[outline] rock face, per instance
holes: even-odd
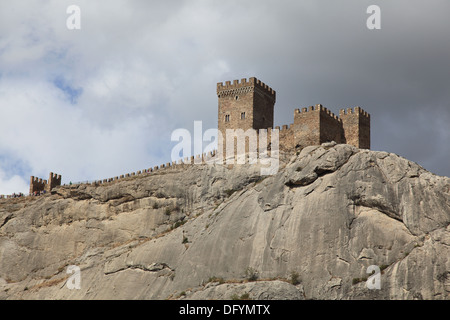
[[[262,299],[450,299],[450,179],[431,174],[418,165],[394,154],[357,149],[348,145],[325,144],[306,148],[283,164],[275,176],[261,177],[259,165],[241,165],[232,167],[219,165],[192,165],[188,167],[176,167],[99,186],[84,185],[58,188],[51,195],[0,202],[0,299],[222,299],[239,298]],[[365,272],[371,264],[380,267],[380,289],[368,289],[365,279],[372,276]],[[80,289],[69,289],[73,276],[65,272],[71,264],[81,268]]]

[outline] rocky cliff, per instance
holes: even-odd
[[[47,196],[3,200],[0,204],[0,299],[222,299],[239,298],[262,299],[450,299],[450,178],[433,175],[416,164],[391,153],[362,150],[350,146],[329,144],[306,148],[284,163],[276,175],[263,177],[257,165],[224,166],[220,165],[205,165],[179,166],[150,174],[137,176],[98,186],[88,185],[60,187]],[[380,289],[367,289],[367,267],[374,264],[380,268]],[[68,282],[73,280],[67,270],[71,264],[81,268],[81,289],[69,289]]]

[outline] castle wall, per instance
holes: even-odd
[[[274,106],[276,98],[276,92],[259,80],[256,80],[255,86],[253,106],[253,128],[259,130],[257,129],[262,129],[273,128],[274,118]]]
[[[341,144],[344,139],[344,134],[342,126],[342,121],[335,115],[329,110],[320,105],[319,104],[320,118],[320,143],[334,141]]]
[[[31,175],[30,182],[30,188],[29,193],[32,194],[35,192],[40,192],[44,191],[49,192],[54,188],[61,185],[61,175],[54,174],[50,171],[49,180],[43,180],[43,179],[32,176]]]
[[[54,174],[53,172],[50,172],[49,177],[48,183],[45,190],[48,192],[49,192],[54,188],[61,185],[61,175]]]
[[[346,109],[348,110],[341,109],[339,117],[342,119],[343,129],[345,140],[343,143],[346,143],[354,146],[358,148],[370,149],[370,115],[359,107],[355,107],[354,110],[351,108]]]
[[[315,145],[330,141],[349,144],[359,148],[370,148],[370,115],[360,108],[341,110],[339,117],[334,114],[320,104],[308,108],[296,109],[294,113],[294,124],[274,128],[279,130],[279,151],[292,152],[299,148]],[[276,92],[261,81],[253,77],[253,78],[230,81],[224,83],[217,83],[217,93],[219,102],[218,111],[218,129],[226,140],[226,129],[236,130],[240,129],[244,135],[249,133],[249,129],[256,130],[256,152],[261,153],[258,129],[267,129],[267,139],[264,143],[270,156],[271,152],[271,139],[274,116],[274,106],[276,98]],[[189,157],[175,162],[163,164],[159,166],[106,179],[95,181],[91,184],[110,183],[140,175],[153,173],[163,169],[170,169],[180,165],[184,166],[211,162],[217,154],[222,157],[226,157],[226,145],[225,140],[223,146],[219,141],[218,150],[223,150],[222,153],[216,152]],[[61,176],[51,173],[48,181],[33,177],[30,180],[30,193],[37,191],[50,191],[57,186],[61,185]],[[245,146],[244,151],[247,158],[250,147],[249,137],[245,137]],[[233,158],[237,159],[237,138],[234,138]],[[229,115],[226,122],[224,117]]]
[[[305,108],[295,110],[294,115],[294,126],[293,130],[294,136],[294,147],[298,146],[303,147],[313,145],[318,145],[321,143],[320,136],[320,110],[316,107],[310,105],[309,109]]]
[[[289,151],[294,150],[295,146],[294,141],[294,124],[289,125],[291,126],[285,125],[283,125],[280,130],[280,126],[275,127],[275,129],[279,129],[279,149],[286,152]]]
[[[31,176],[30,179],[30,189],[29,193],[32,194],[35,192],[39,192],[44,191],[47,185],[47,181],[37,177]]]

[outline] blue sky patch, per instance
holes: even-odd
[[[53,84],[64,93],[66,97],[70,102],[72,104],[76,104],[77,102],[78,97],[82,94],[83,90],[82,88],[75,88],[69,84],[67,82],[63,77],[57,77],[53,80]]]

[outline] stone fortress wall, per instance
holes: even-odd
[[[294,122],[289,125],[282,125],[280,132],[280,145],[287,150],[293,150],[307,146],[320,144],[326,142],[334,141],[338,143],[346,143],[359,148],[370,149],[370,115],[359,107],[345,109],[340,109],[339,117],[320,104],[308,108],[294,109]],[[277,93],[267,85],[254,77],[247,79],[235,80],[217,84],[217,94],[219,102],[218,113],[218,128],[224,136],[227,129],[241,129],[245,130],[252,129],[273,129],[274,107]]]
[[[307,146],[316,145],[332,141],[349,144],[359,148],[370,149],[370,114],[359,107],[345,109],[341,109],[338,117],[322,105],[318,104],[308,108],[294,109],[294,121],[291,125],[275,126],[279,131],[279,141],[280,151],[287,152],[295,152]],[[242,129],[246,131],[250,129],[255,129],[258,135],[258,129],[267,129],[267,137],[269,142],[273,130],[274,108],[276,97],[276,92],[266,84],[256,78],[252,78],[230,81],[224,83],[217,83],[218,109],[218,128],[224,138],[227,129]],[[185,158],[175,162],[170,162],[150,168],[106,179],[83,183],[85,184],[98,185],[115,182],[119,180],[156,172],[162,169],[167,169],[194,164],[206,163],[214,159],[218,151],[213,151],[205,154]],[[30,180],[30,194],[43,191],[49,192],[56,187],[61,185],[61,175],[50,173],[48,181],[32,176]],[[222,155],[226,156],[224,142]],[[236,157],[237,152],[235,143],[234,149]]]

